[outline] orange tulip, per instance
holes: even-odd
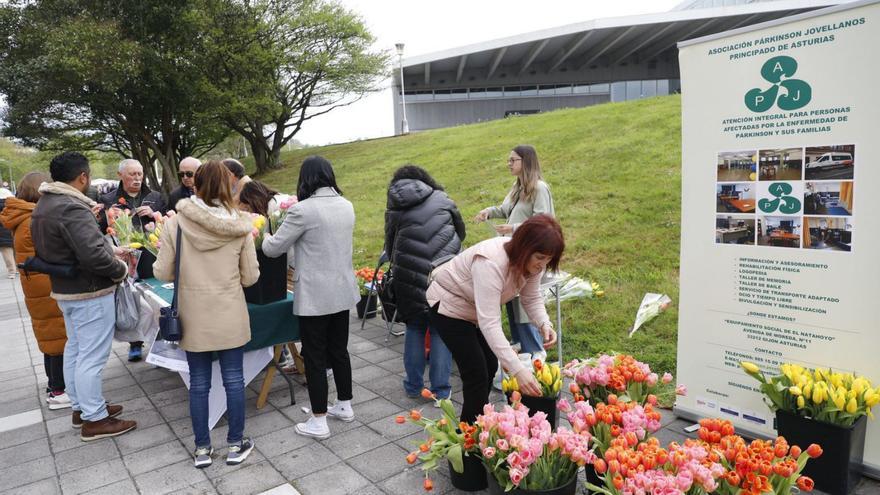
[[[807,449],[807,454],[808,454],[810,458],[817,458],[822,455],[823,451],[821,447],[817,444],[811,444]]]
[[[425,388],[421,391],[421,394],[422,398],[427,399],[435,399],[436,397],[429,389]]]
[[[797,485],[800,490],[808,492],[813,490],[814,486],[814,481],[810,478],[806,476],[800,476],[796,482]]]
[[[790,448],[790,455],[795,458],[797,458],[801,455],[802,451],[800,447],[796,445],[795,445]]]
[[[426,492],[427,491],[432,491],[433,489],[433,483],[431,479],[427,478],[424,481],[423,486]]]
[[[422,416],[420,412],[420,411],[415,410],[411,410],[410,413],[410,418],[415,421],[421,420]]]
[[[593,464],[595,472],[600,475],[603,475],[607,470],[607,465],[605,461],[603,459],[599,458]]]
[[[397,424],[401,424],[405,423],[405,417],[401,415],[397,415],[399,416],[396,416],[395,421]]]
[[[407,463],[412,464],[416,463],[417,457],[417,453],[414,452],[407,455],[406,458]]]

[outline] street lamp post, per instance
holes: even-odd
[[[395,46],[399,57],[400,77],[400,91],[402,106],[402,113],[401,134],[408,134],[409,130],[406,114],[405,89],[403,65],[402,64],[404,48],[404,43],[397,43]]]

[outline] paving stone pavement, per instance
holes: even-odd
[[[29,494],[248,494],[269,493],[273,495],[394,494],[423,494],[420,469],[406,465],[404,457],[422,437],[415,426],[394,424],[394,417],[413,408],[423,408],[428,415],[434,411],[423,399],[409,399],[403,391],[403,337],[391,337],[386,344],[384,322],[373,318],[362,331],[359,320],[352,319],[349,348],[352,358],[356,420],[350,423],[329,420],[332,436],[323,442],[295,435],[293,425],[307,417],[301,408],[308,405],[308,394],[298,375],[295,391],[298,404],[291,406],[285,381],[276,377],[267,405],[258,411],[255,404],[262,373],[248,386],[245,433],[256,440],[256,451],[240,466],[227,466],[221,460],[203,471],[192,468],[190,454],[193,438],[189,419],[187,390],[177,374],[148,364],[127,362],[127,344],[115,343],[103,375],[105,398],[126,407],[122,417],[139,421],[138,429],[119,437],[84,443],[70,426],[70,410],[50,411],[42,399],[47,380],[18,282],[3,278],[0,286],[0,388],[0,493]],[[658,435],[663,442],[687,438],[682,428],[689,424],[664,410],[663,428]],[[433,476],[436,494],[454,493],[445,465]],[[865,479],[854,492],[858,495],[880,494],[880,483]],[[215,447],[224,445],[226,429],[225,418],[211,432]],[[460,407],[461,381],[453,375],[453,399]],[[501,394],[493,393],[492,400],[503,401]],[[331,401],[336,389],[330,380]]]

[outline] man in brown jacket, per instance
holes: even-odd
[[[53,182],[44,184],[39,188],[42,195],[33,212],[31,228],[36,256],[49,263],[76,267],[75,275],[50,273],[51,296],[57,300],[64,317],[68,338],[64,353],[64,374],[66,389],[72,404],[72,427],[81,429],[81,440],[88,441],[122,434],[135,428],[136,422],[116,419],[123,406],[106,404],[102,392],[101,375],[110,353],[116,317],[114,295],[117,284],[127,276],[128,265],[119,258],[125,254],[123,250],[112,247],[102,235],[93,212],[96,203],[84,195],[90,185],[90,170],[87,157],[75,152],[65,152],[53,158],[49,168]]]

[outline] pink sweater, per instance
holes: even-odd
[[[468,321],[479,327],[490,347],[508,373],[514,375],[524,368],[503,333],[501,322],[501,306],[519,294],[521,302],[531,321],[541,326],[550,322],[540,290],[540,282],[543,272],[527,277],[514,277],[508,270],[509,261],[503,245],[511,240],[505,237],[498,237],[478,243],[459,254],[454,259],[439,267],[432,274],[433,280],[426,293],[428,304],[432,307],[439,302],[438,312],[444,316]]]

